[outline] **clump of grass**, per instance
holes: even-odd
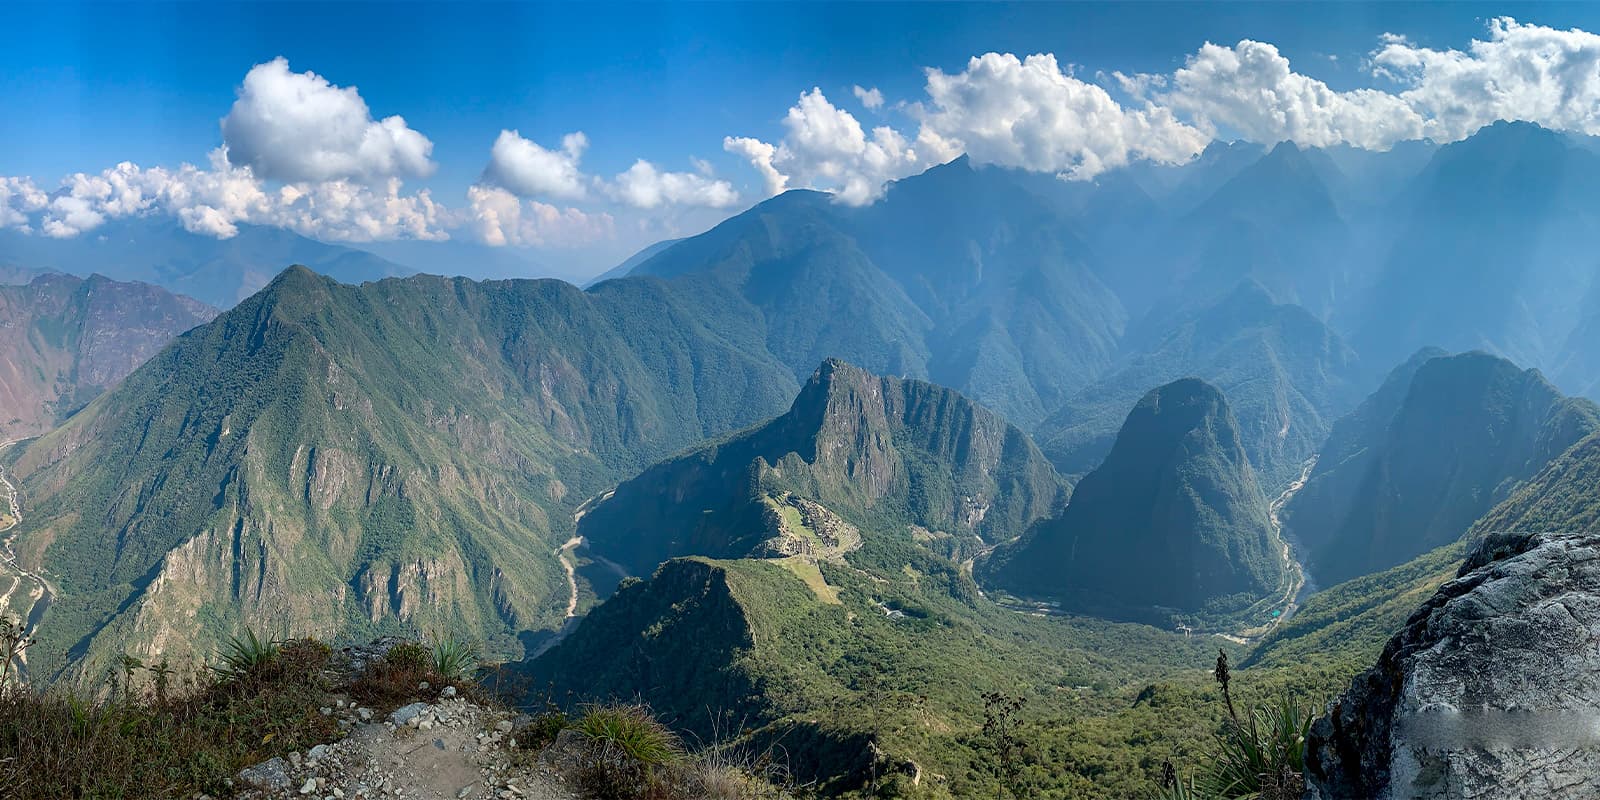
[[[337,721],[317,713],[331,689],[323,672],[330,654],[326,646],[310,640],[293,640],[252,649],[249,661],[224,662],[222,670],[198,670],[181,676],[163,660],[150,667],[130,658],[117,666],[118,692],[47,689],[8,683],[0,689],[0,794],[18,800],[72,797],[190,797],[202,792],[217,796],[229,793],[228,780],[244,767],[336,737]],[[248,649],[250,636],[239,637]],[[275,655],[256,658],[270,649]]]
[[[773,748],[758,750],[737,742],[722,742],[696,752],[679,766],[675,782],[683,797],[701,800],[789,800],[794,797],[794,784],[785,759],[778,758],[782,754]]]
[[[640,705],[609,704],[589,707],[573,727],[593,742],[612,748],[648,769],[654,769],[674,763],[683,756],[683,746],[678,737],[656,719],[647,708]]]
[[[578,765],[571,778],[587,800],[788,800],[794,797],[788,771],[780,766],[770,750],[758,754],[737,743],[716,743],[692,752],[642,704],[612,704],[589,706],[576,720],[559,719],[580,734],[584,745],[577,754]],[[546,715],[552,742],[562,729],[553,715]]]
[[[572,726],[584,737],[587,744],[582,766],[577,772],[576,783],[585,796],[594,800],[662,800],[678,797],[664,769],[679,762],[685,752],[681,740],[641,705],[608,704],[588,707]]]

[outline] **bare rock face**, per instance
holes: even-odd
[[[1589,533],[1498,535],[1488,537],[1472,551],[1456,579],[1445,584],[1386,646],[1376,666],[1354,680],[1350,689],[1312,729],[1307,754],[1308,798],[1588,798],[1600,795],[1600,606],[1600,530]]]

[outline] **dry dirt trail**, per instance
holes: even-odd
[[[403,797],[412,800],[577,800],[565,779],[548,763],[515,746],[517,717],[508,711],[476,705],[448,689],[438,700],[409,704],[383,717],[340,698],[336,703],[344,738],[258,764],[239,773],[235,781],[242,798],[257,800],[321,799],[374,800]]]

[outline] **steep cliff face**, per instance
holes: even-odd
[[[1345,508],[1367,480],[1383,450],[1381,446],[1390,424],[1406,401],[1414,376],[1426,362],[1451,355],[1439,348],[1424,348],[1390,371],[1378,389],[1362,401],[1356,408],[1333,423],[1325,440],[1318,445],[1317,460],[1305,483],[1280,512],[1286,533],[1300,546],[1331,541],[1344,523],[1344,514],[1329,511]]]
[[[1235,614],[1286,587],[1289,579],[1282,544],[1270,525],[1267,501],[1245,456],[1236,422],[1221,392],[1200,380],[1187,378],[1149,392],[1129,416],[1104,464],[1081,481],[1063,515],[1040,523],[1019,540],[1001,548],[983,570],[989,582],[1026,596],[1058,599],[1078,609],[1142,619],[1165,619],[1173,613]]]
[[[1594,724],[1600,717],[1600,665],[1592,645],[1600,623],[1600,530],[1492,536],[1480,542],[1462,566],[1458,578],[1443,585],[1387,644],[1375,667],[1354,679],[1350,688],[1313,727],[1308,743],[1307,772],[1313,798],[1588,798],[1600,793],[1600,756]]]
[[[875,376],[840,361],[828,360],[819,367],[786,413],[755,429],[657,465],[619,486],[614,494],[583,517],[579,530],[597,551],[643,574],[665,558],[682,555],[735,557],[792,550],[796,546],[837,550],[826,541],[830,515],[883,530],[917,528],[923,537],[943,539],[950,549],[972,550],[991,537],[1015,533],[1058,507],[1066,488],[1026,436],[992,412],[948,389],[917,381]],[[808,545],[781,541],[793,537],[815,541]]]
[[[35,278],[25,285],[0,287],[0,441],[39,435],[125,377],[178,335],[213,318],[218,311],[199,302],[147,284],[117,282],[98,275],[83,279],[53,272]]]

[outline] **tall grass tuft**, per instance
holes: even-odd
[[[663,767],[679,760],[683,753],[683,747],[677,736],[655,719],[649,711],[641,706],[612,704],[592,707],[586,710],[573,727],[593,742],[612,748],[648,769]]]

